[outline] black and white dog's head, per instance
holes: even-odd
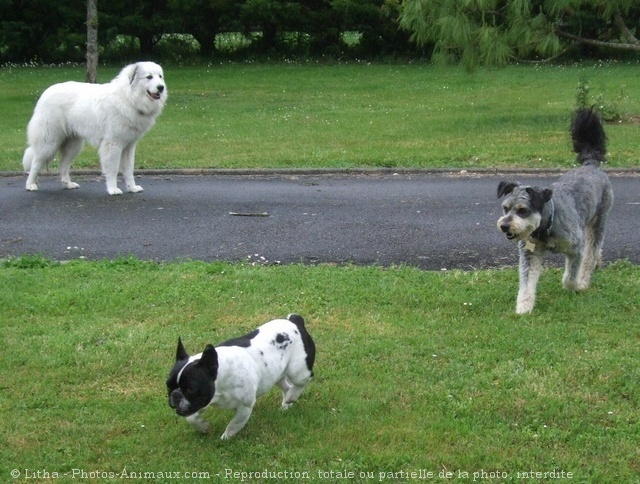
[[[169,404],[175,410],[178,415],[186,417],[193,414],[206,407],[211,401],[215,393],[215,382],[218,370],[218,359],[216,349],[211,345],[207,345],[203,353],[189,357],[187,353],[179,337],[175,363],[166,382],[168,392]]]
[[[528,186],[523,186],[516,182],[510,182],[500,181],[497,192],[497,198],[506,197],[502,204],[503,215],[497,220],[497,227],[509,239],[527,240],[541,226],[545,204],[552,199],[552,189]]]

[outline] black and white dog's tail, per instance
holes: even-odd
[[[580,108],[574,114],[571,127],[571,134],[573,145],[573,150],[578,154],[577,161],[583,165],[591,165],[598,167],[601,163],[606,161],[606,146],[607,138],[600,115],[592,109],[588,108]]]

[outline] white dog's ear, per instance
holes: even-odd
[[[134,64],[133,67],[134,67],[129,77],[130,81],[130,84],[132,84],[136,76],[136,75],[138,68],[138,64]]]
[[[118,78],[128,81],[129,84],[132,84],[135,79],[138,67],[138,63],[134,64],[131,64],[124,67],[119,73]]]

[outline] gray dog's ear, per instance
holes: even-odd
[[[551,189],[547,188],[531,187],[527,187],[526,190],[529,195],[531,205],[534,210],[538,211],[542,211],[544,206],[551,198],[553,193]]]
[[[498,186],[497,193],[497,197],[499,198],[508,194],[512,192],[514,188],[518,187],[519,183],[515,182],[511,182],[501,181]]]

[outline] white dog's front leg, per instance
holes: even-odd
[[[196,413],[186,417],[187,422],[193,426],[197,430],[202,433],[207,433],[209,428],[209,424],[205,421],[199,413]]]
[[[249,419],[252,412],[253,406],[243,406],[238,408],[233,418],[229,423],[221,437],[222,440],[226,440],[232,437],[239,431],[243,428]]]
[[[119,195],[123,192],[117,187],[117,178],[122,152],[122,148],[118,143],[108,140],[104,140],[100,145],[99,150],[99,154],[103,173],[106,180],[107,192],[111,195]]]
[[[542,272],[542,260],[540,256],[533,253],[524,248],[524,244],[520,243],[520,259],[519,272],[520,278],[516,309],[516,314],[523,314],[530,313],[533,309],[535,304],[537,283]]]
[[[130,192],[135,193],[143,191],[143,188],[135,183],[134,172],[134,167],[135,151],[136,145],[132,144],[125,148],[122,153],[120,164],[120,169],[123,175],[127,191]]]

